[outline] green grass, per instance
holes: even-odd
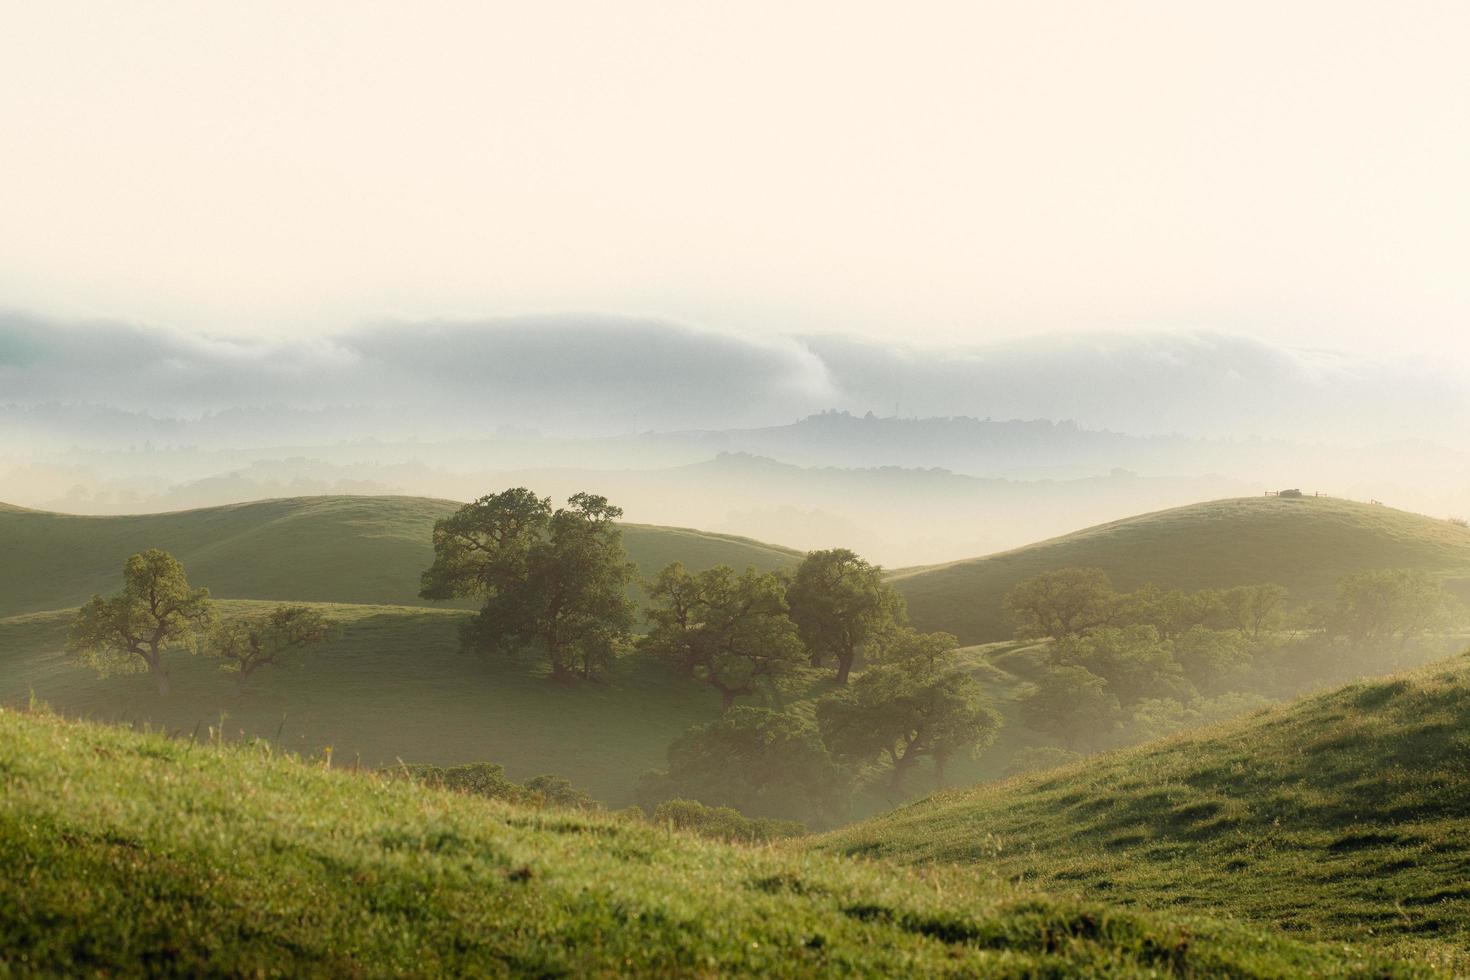
[[[1207,502],[1116,521],[996,555],[935,566],[894,571],[889,580],[906,597],[913,620],[921,629],[953,632],[967,645],[1009,638],[1013,630],[1000,607],[1005,593],[1018,582],[1049,570],[1069,566],[1096,566],[1107,572],[1119,589],[1130,590],[1145,584],[1192,590],[1271,581],[1287,586],[1296,604],[1329,598],[1338,578],[1367,568],[1420,568],[1444,577],[1451,590],[1470,597],[1470,530],[1436,519],[1379,506],[1329,498],[1260,498]]]
[[[23,704],[33,694],[67,716],[143,723],[185,733],[219,723],[222,711],[229,734],[276,738],[292,750],[315,753],[330,745],[339,758],[379,767],[402,761],[448,765],[476,762],[500,762],[516,780],[550,771],[614,806],[628,802],[636,776],[664,763],[667,744],[689,727],[718,714],[718,698],[695,682],[676,679],[662,666],[637,655],[623,660],[607,682],[567,686],[551,682],[535,657],[521,662],[492,662],[459,653],[457,627],[465,614],[459,611],[382,606],[322,605],[320,610],[343,625],[341,638],[307,654],[298,666],[260,671],[240,697],[232,695],[233,676],[218,672],[218,661],[177,652],[170,659],[173,691],[161,699],[147,674],[100,677],[66,657],[63,647],[73,612],[50,612],[0,619],[0,704]],[[219,604],[226,617],[269,606],[263,603],[230,601]]]
[[[419,575],[432,561],[431,526],[459,505],[450,501],[404,496],[321,496],[271,500],[163,514],[95,517],[66,515],[0,506],[0,617],[79,605],[93,594],[115,591],[124,559],[151,546],[169,551],[183,562],[192,584],[209,587],[214,595],[226,598],[399,605],[418,605]],[[798,552],[748,539],[679,528],[624,524],[626,550],[644,575],[651,575],[676,558],[694,569],[725,563],[741,569],[751,563],[764,570],[794,565],[802,557]]]
[[[296,752],[315,753],[330,745],[338,757],[376,767],[402,761],[446,765],[495,761],[518,781],[546,772],[562,776],[611,806],[626,805],[638,775],[665,764],[667,745],[688,728],[718,716],[719,698],[695,681],[673,677],[664,665],[636,654],[623,659],[605,681],[567,686],[551,682],[543,665],[532,656],[517,662],[492,662],[459,653],[457,627],[465,612],[424,608],[319,604],[315,607],[343,626],[340,637],[305,656],[299,665],[258,672],[242,696],[234,696],[232,675],[220,673],[216,660],[175,652],[169,660],[173,691],[161,699],[151,678],[142,674],[101,677],[67,657],[63,647],[74,611],[50,611],[0,619],[0,705],[23,706],[34,696],[67,717],[146,725],[187,733],[223,722],[231,738],[266,737]],[[967,651],[965,659],[1001,710],[1010,713],[1019,679],[988,665],[989,648]],[[829,670],[798,679],[786,691],[783,705],[810,718],[816,698],[832,689]],[[956,784],[1000,775],[1010,740],[977,759],[952,762],[949,778]],[[886,796],[880,783],[855,801],[855,816],[879,812],[899,801]],[[265,602],[230,600],[218,603],[222,617],[270,608]],[[927,791],[928,773],[917,773],[912,788]],[[1015,727],[1002,733],[1003,740],[1030,737]]]
[[[701,840],[621,817],[529,809],[281,757],[265,744],[226,748],[0,710],[0,975],[215,975],[366,976],[516,975],[1159,976],[1425,975],[1423,967],[1385,962],[1352,947],[1304,944],[1257,927],[1111,908],[1097,900],[1057,897],[954,869],[900,870],[785,847],[749,848]]]
[[[1307,938],[1382,943],[1416,950],[1463,971],[1470,970],[1470,657],[1459,657],[1387,679],[1360,683],[1225,724],[1038,774],[940,795],[819,839],[820,851],[914,865],[959,863],[985,875],[1038,882],[1044,888],[1075,889],[1126,907],[1184,910],[1273,924]]]

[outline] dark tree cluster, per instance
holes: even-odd
[[[948,760],[978,751],[993,740],[1001,719],[984,705],[978,681],[959,666],[956,639],[944,633],[924,634],[909,627],[903,599],[882,581],[881,570],[844,548],[809,553],[791,575],[750,569],[739,575],[724,565],[697,574],[672,564],[648,585],[650,630],[641,645],[683,675],[699,679],[719,691],[725,715],[719,720],[690,730],[670,747],[667,768],[645,776],[639,787],[640,802],[649,810],[668,800],[686,798],[756,816],[829,824],[843,811],[858,773],[874,768],[886,770],[889,790],[899,792],[916,763],[927,758],[940,785]],[[764,692],[775,699],[781,678],[829,668],[836,689],[817,700],[815,722],[784,712],[755,707],[733,707],[735,698]]]
[[[536,647],[548,658],[553,679],[591,678],[607,670],[631,634],[634,606],[626,594],[635,572],[625,553],[616,521],[623,513],[603,497],[580,492],[569,499],[566,506],[552,510],[550,498],[541,498],[525,488],[515,488],[478,499],[437,522],[433,531],[434,563],[422,575],[420,597],[428,599],[475,598],[484,602],[479,613],[461,629],[464,648],[496,655]]]

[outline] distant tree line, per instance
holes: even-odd
[[[1457,621],[1457,606],[1429,574],[1409,570],[1370,570],[1341,578],[1333,602],[1291,608],[1287,589],[1275,583],[1196,591],[1162,590],[1150,585],[1128,593],[1119,592],[1100,569],[1071,567],[1042,573],[1015,586],[1003,600],[1019,640],[1047,641],[1035,656],[1031,691],[1021,702],[1020,718],[1029,728],[1053,738],[1061,750],[1078,754],[1164,734],[1186,726],[1233,716],[1275,698],[1349,679],[1364,672],[1405,666],[1434,652],[1415,646]]]

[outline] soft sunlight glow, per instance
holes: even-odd
[[[477,3],[7,4],[0,37],[0,306],[58,316],[108,316],[191,330],[253,334],[335,330],[378,317],[473,317],[573,310],[669,317],[716,330],[783,334],[839,331],[925,342],[972,343],[1046,330],[1173,328],[1232,330],[1292,344],[1466,354],[1470,283],[1461,268],[1470,244],[1470,139],[1465,92],[1470,91],[1470,5],[1325,1],[1296,3],[751,3],[487,4]]]

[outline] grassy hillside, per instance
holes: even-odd
[[[343,625],[342,637],[308,655],[298,667],[259,672],[241,697],[232,693],[232,677],[218,672],[218,661],[177,653],[169,660],[174,692],[161,699],[149,677],[139,674],[102,678],[66,658],[63,648],[72,612],[50,612],[0,619],[0,705],[25,704],[32,693],[66,716],[146,723],[185,733],[219,724],[222,711],[228,733],[276,739],[296,752],[315,752],[332,745],[338,757],[376,767],[400,760],[446,765],[485,761],[501,762],[516,779],[549,772],[568,778],[600,799],[621,806],[640,772],[663,764],[667,744],[688,727],[718,714],[718,699],[700,684],[674,679],[665,668],[637,656],[621,662],[608,682],[568,686],[550,683],[539,660],[491,663],[459,653],[457,627],[463,612],[408,607],[323,605],[321,611]],[[267,603],[221,602],[221,615],[230,617]]]
[[[1000,607],[1004,594],[1018,582],[1045,571],[1068,566],[1093,566],[1105,569],[1119,589],[1132,589],[1151,582],[1163,588],[1200,589],[1273,581],[1288,587],[1296,603],[1327,598],[1340,576],[1369,568],[1405,567],[1426,569],[1444,576],[1452,589],[1463,593],[1470,582],[1470,530],[1446,522],[1385,507],[1337,499],[1260,497],[1223,500],[1176,508],[1105,524],[1000,554],[938,566],[895,571],[890,580],[906,596],[913,619],[923,629],[941,629],[957,634],[964,643],[982,643],[1007,638],[1012,630]]]
[[[1008,879],[1022,878],[1055,888],[1075,888],[1120,904],[1179,909],[1273,923],[1312,938],[1436,945],[1464,971],[1470,966],[1470,657],[1457,657],[1404,675],[1351,686],[1209,729],[1092,759],[1062,769],[938,796],[823,838],[821,850],[912,863],[961,862]]]
[[[193,583],[208,586],[216,596],[228,598],[416,605],[420,573],[432,560],[430,537],[433,523],[459,505],[451,501],[399,496],[337,496],[280,499],[165,514],[85,517],[0,507],[0,616],[77,606],[93,593],[114,591],[125,558],[151,546],[168,550],[183,562]],[[696,569],[724,562],[740,569],[750,563],[764,569],[794,565],[800,553],[747,539],[677,528],[624,524],[625,546],[644,574],[652,574],[675,558]]]
[[[54,975],[626,975],[1159,976],[1424,975],[1422,970],[1370,960],[1352,949],[1301,944],[1258,928],[1126,911],[946,870],[899,872],[789,848],[744,848],[699,840],[622,818],[522,808],[282,758],[265,745],[222,748],[0,710],[0,973]]]

